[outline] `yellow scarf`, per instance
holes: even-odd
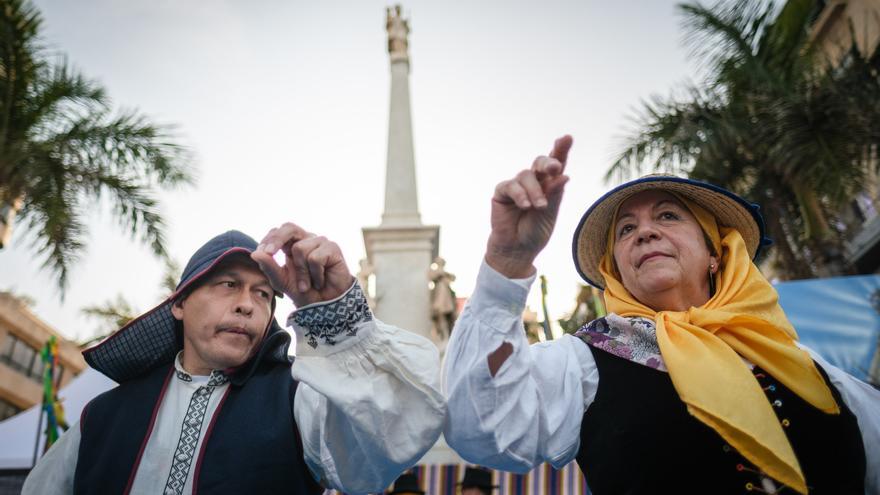
[[[770,476],[804,494],[808,493],[806,483],[798,461],[767,398],[742,358],[761,367],[807,402],[826,413],[837,414],[839,409],[828,387],[808,354],[796,346],[797,335],[778,303],[777,293],[751,261],[744,241],[738,230],[716,226],[715,217],[691,201],[676,195],[691,210],[721,256],[720,271],[715,275],[717,288],[713,297],[700,307],[692,307],[687,311],[655,311],[637,301],[618,280],[613,260],[614,227],[610,229],[605,254],[599,266],[606,283],[604,297],[608,311],[624,316],[640,316],[654,319],[658,344],[675,389],[691,414],[717,432],[746,458]]]

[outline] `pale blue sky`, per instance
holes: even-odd
[[[289,219],[339,242],[353,271],[364,252],[360,228],[379,224],[383,202],[389,82],[384,20],[386,1],[158,0],[38,0],[45,18],[45,42],[64,53],[81,72],[102,82],[117,107],[136,108],[160,122],[176,124],[181,138],[197,155],[200,179],[197,188],[161,194],[162,210],[169,222],[169,250],[182,263],[209,237],[234,227],[259,239],[270,228]],[[696,72],[688,61],[674,0],[577,1],[412,1],[402,6],[410,20],[411,90],[420,207],[423,223],[441,225],[441,254],[458,279],[453,286],[461,296],[471,293],[488,233],[489,199],[496,183],[529,166],[535,155],[547,153],[555,137],[568,132],[576,138],[569,165],[570,182],[553,239],[537,261],[538,270],[550,279],[550,310],[555,319],[571,309],[578,281],[570,256],[571,234],[585,208],[607,188],[601,180],[640,100],[655,94],[665,95]],[[79,315],[81,307],[111,299],[121,292],[142,311],[158,301],[162,265],[115,226],[106,210],[97,207],[89,218],[91,233],[87,254],[71,273],[71,286],[63,303],[48,274],[40,270],[19,229],[10,248],[0,252],[0,289],[11,288],[36,298],[35,312],[67,336],[81,338],[91,334],[96,323]],[[539,309],[536,286],[530,306]],[[292,308],[283,304],[279,316]]]

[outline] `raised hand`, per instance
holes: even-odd
[[[512,179],[499,183],[496,187],[492,201],[491,218],[491,233],[487,244],[486,261],[493,269],[510,278],[525,278],[534,273],[533,260],[546,245],[554,228],[565,185],[569,178],[564,173],[569,151],[573,142],[572,136],[566,135],[556,140],[550,155],[537,157],[530,168],[521,171]]]
[[[289,296],[298,307],[313,303],[337,298],[350,288],[354,279],[350,273],[338,245],[324,237],[309,233],[294,223],[285,223],[279,227],[271,229],[262,240],[256,251],[251,254],[252,259],[257,262],[275,289]],[[280,250],[285,254],[285,262],[283,266],[279,266],[272,257]]]

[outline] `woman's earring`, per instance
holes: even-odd
[[[709,269],[709,279],[710,297],[714,296],[716,289],[714,277],[714,273],[713,272],[715,268],[715,264],[710,264]]]

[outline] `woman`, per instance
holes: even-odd
[[[677,177],[650,176],[621,185],[599,199],[584,215],[574,235],[575,266],[586,281],[603,290],[609,314],[556,341],[527,346],[520,317],[535,270],[532,262],[550,238],[567,178],[564,173],[571,137],[557,139],[550,156],[537,157],[531,168],[496,186],[492,209],[492,230],[474,293],[458,321],[447,349],[444,384],[450,405],[445,438],[466,460],[499,469],[523,472],[545,461],[559,467],[576,458],[593,493],[814,493],[855,494],[880,492],[880,393],[797,345],[797,335],[777,303],[777,294],[751,261],[765,242],[759,209],[722,188]]]

